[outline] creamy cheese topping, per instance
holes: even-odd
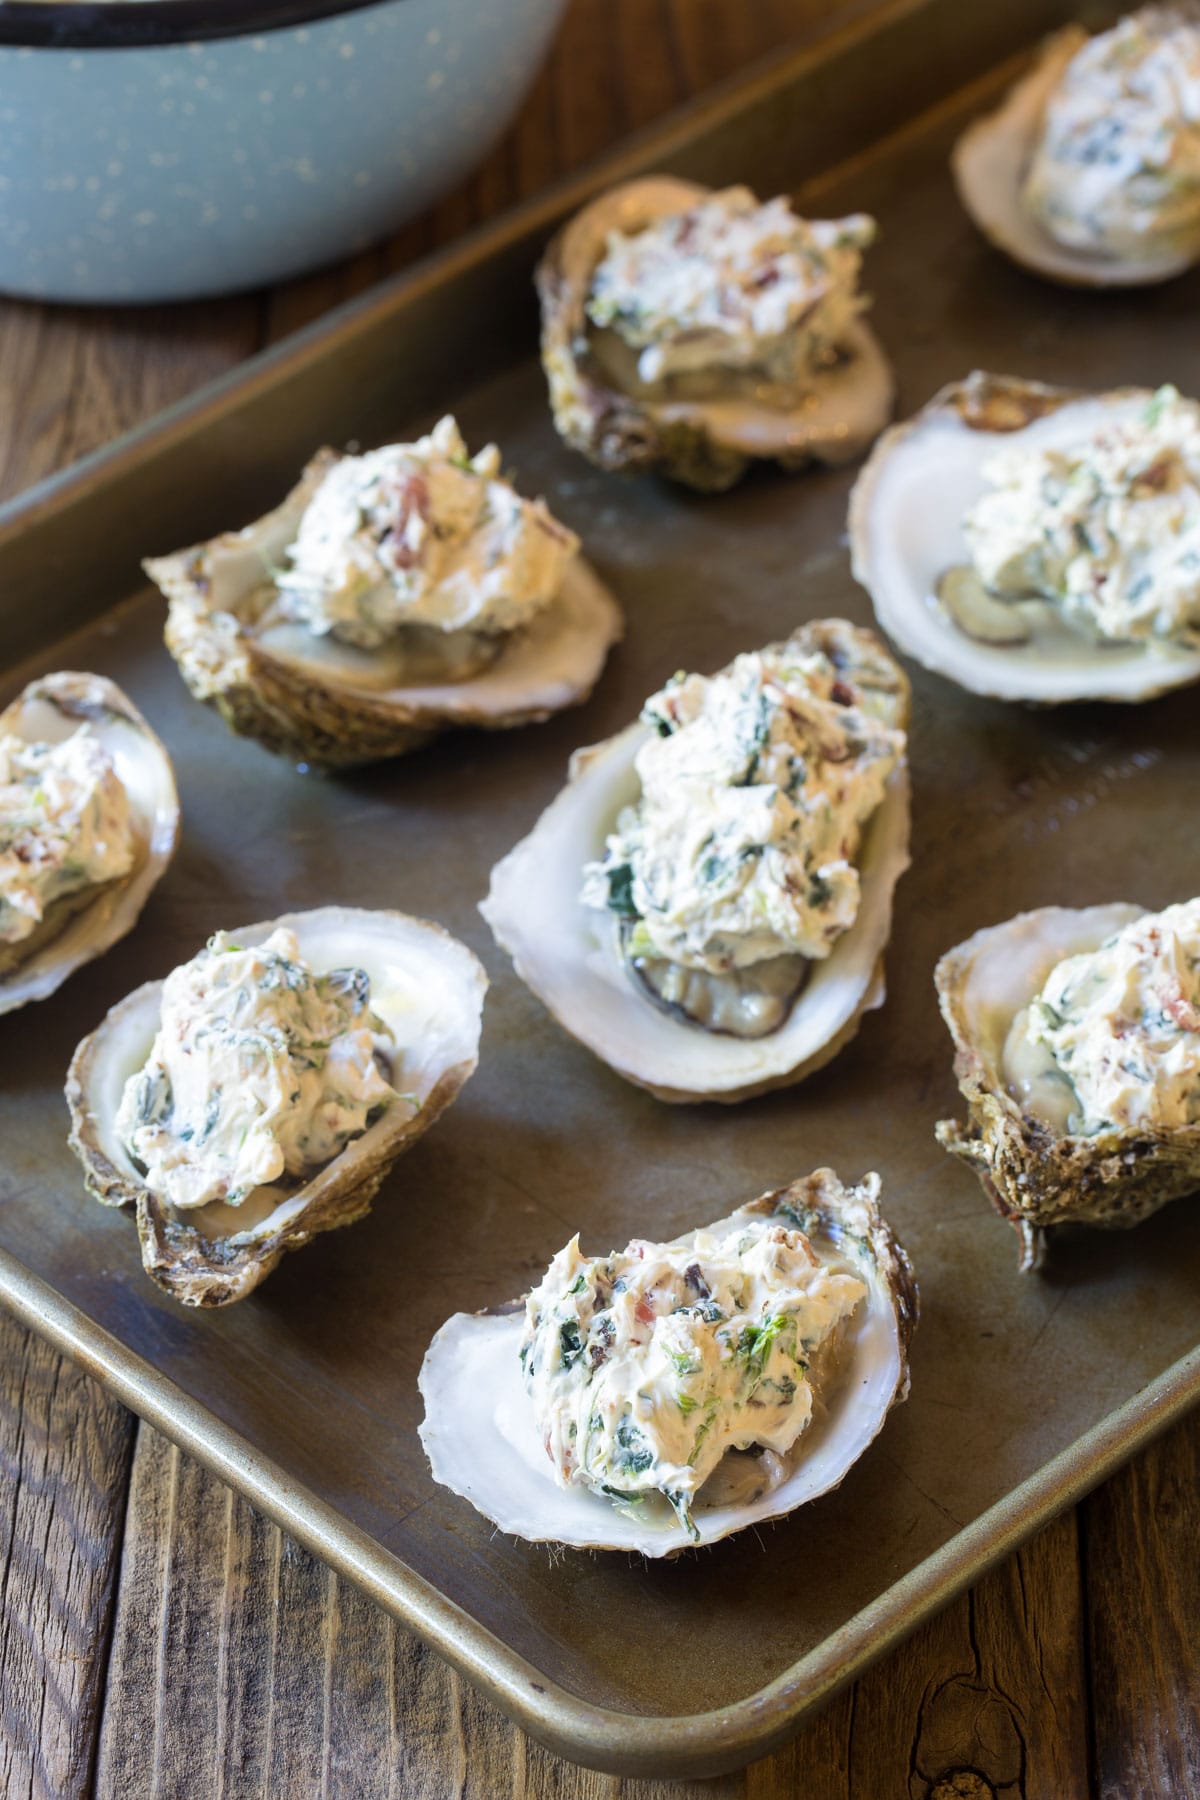
[[[798,638],[740,657],[715,677],[679,674],[647,702],[642,716],[655,730],[636,755],[641,799],[621,813],[602,862],[587,865],[582,893],[585,904],[608,907],[632,924],[628,952],[719,974],[785,954],[823,960],[857,916],[861,882],[855,860],[864,826],[879,806],[889,776],[904,754],[905,733],[876,714],[861,682],[870,667],[837,666],[825,652],[801,645]]]
[[[556,1256],[542,1282],[528,1297],[520,1363],[558,1485],[582,1484],[628,1504],[661,1492],[693,1535],[692,1502],[727,1450],[760,1446],[784,1456],[804,1430],[814,1413],[809,1364],[834,1330],[857,1309],[868,1291],[858,1276],[823,1268],[804,1232],[767,1215],[748,1213],[672,1244],[636,1240],[607,1258],[585,1258],[576,1237]]]
[[[1048,101],[1022,193],[1023,204],[1053,237],[1071,247],[1117,256],[1137,255],[1164,238],[1186,242],[1200,233],[1200,17],[1168,7],[1146,7],[1085,44],[1071,60]]]
[[[493,635],[517,630],[558,595],[579,539],[554,519],[541,500],[525,501],[500,474],[500,451],[490,444],[471,459],[455,420],[447,416],[425,438],[339,459],[324,477],[304,512],[285,568],[276,573],[282,611],[321,635],[329,633],[364,648],[377,648],[405,627],[421,626],[445,632],[467,630]]]
[[[1109,640],[1168,638],[1187,644],[1200,643],[1200,405],[1167,387],[1160,389],[1140,416],[1106,425],[1074,443],[1058,448],[1008,447],[989,460],[983,471],[994,486],[965,516],[964,528],[974,568],[990,592],[1015,597],[1040,596],[1058,602],[1067,620]]]
[[[734,187],[713,194],[688,211],[660,219],[636,233],[610,232],[604,257],[593,274],[586,310],[595,325],[612,328],[638,355],[638,374],[646,383],[689,370],[763,368],[776,380],[794,380],[829,363],[866,299],[856,291],[862,249],[874,239],[875,223],[865,215],[812,223],[796,217],[783,197],[761,205],[746,187]]]
[[[1075,1098],[1065,1128],[1080,1136],[1129,1127],[1174,1128],[1200,1123],[1200,898],[1134,920],[1092,952],[1069,957],[1055,966],[1038,995],[1013,1027],[1030,1046],[1048,1055]]]
[[[28,742],[12,735],[0,737],[0,944],[18,944],[33,932],[52,903],[83,888],[124,876],[134,864],[136,847],[128,796],[103,745],[83,726],[58,743]]]
[[[236,1205],[259,1185],[305,1175],[325,1165],[365,1129],[372,1115],[399,1098],[380,1070],[377,1057],[389,1058],[395,1047],[381,1020],[370,1011],[370,980],[361,969],[342,968],[317,976],[301,955],[295,932],[280,928],[255,948],[244,948],[220,931],[195,958],[171,972],[164,983],[160,1026],[146,1065],[126,1083],[116,1122],[118,1136],[145,1170],[145,1184],[175,1207],[198,1207],[216,1199]]]

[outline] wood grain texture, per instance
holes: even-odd
[[[88,1790],[104,1677],[134,1424],[126,1411],[49,1348],[0,1314],[0,1777],[0,1793],[10,1800],[20,1796],[83,1796]]]
[[[622,1781],[570,1767],[528,1741],[435,1657],[150,1430],[140,1429],[130,1471],[133,1423],[85,1379],[9,1323],[0,1324],[5,1604],[0,1649],[0,1793],[72,1795],[107,1796],[346,1796],[348,1800],[493,1800],[881,1800],[1000,1795],[1042,1800],[1200,1792],[1200,1723],[1196,1698],[1200,1421],[1190,1422],[948,1610],[813,1721],[779,1754],[715,1784]],[[471,181],[383,247],[267,295],[202,306],[119,313],[0,305],[0,495],[15,492],[520,197],[778,43],[829,21],[831,0],[573,0],[553,54],[515,126]],[[839,17],[866,10],[871,0],[835,0]]]

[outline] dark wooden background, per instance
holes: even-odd
[[[1183,1425],[1048,1530],[846,1693],[779,1754],[714,1785],[622,1781],[576,1769],[543,1752],[396,1625],[45,1346],[0,1314],[0,1792],[3,1796],[248,1797],[338,1796],[340,1800],[492,1800],[683,1800],[690,1794],[713,1800],[942,1800],[1182,1797],[1200,1794],[1200,1417]],[[871,0],[573,0],[552,56],[513,129],[473,180],[388,244],[344,267],[261,295],[192,307],[88,311],[0,302],[0,496],[18,492],[345,298],[533,190],[752,58],[867,8]],[[1019,1372],[1036,1407],[1037,1364]]]

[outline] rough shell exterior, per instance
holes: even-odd
[[[147,1046],[157,1028],[163,982],[146,983],[113,1008],[99,1027],[79,1043],[71,1063],[65,1091],[71,1119],[70,1145],[82,1163],[89,1192],[105,1206],[134,1208],[144,1269],[160,1287],[187,1306],[214,1308],[242,1300],[269,1275],[286,1252],[301,1248],[321,1232],[354,1223],[365,1216],[395,1161],[450,1106],[476,1067],[479,1013],[488,981],[475,957],[440,927],[396,914],[373,914],[428,933],[432,953],[451,954],[457,961],[468,1013],[474,1013],[474,1043],[442,1068],[415,1114],[399,1103],[388,1108],[367,1130],[291,1195],[284,1219],[242,1242],[206,1236],[184,1216],[177,1215],[139,1179],[136,1168],[115,1158],[104,1110],[105,1066],[127,1032],[139,1034]],[[278,925],[296,926],[312,915],[300,914],[237,931],[243,942],[269,935]]]
[[[994,1208],[1019,1232],[1022,1269],[1034,1268],[1041,1257],[1045,1227],[1076,1222],[1108,1230],[1131,1228],[1163,1206],[1200,1187],[1200,1125],[1177,1130],[1124,1130],[1093,1137],[1059,1135],[1043,1121],[1025,1112],[1008,1091],[995,1053],[983,1037],[966,988],[972,966],[981,951],[1003,946],[1005,934],[1033,931],[1052,914],[1062,918],[1065,909],[1051,908],[1018,916],[1005,924],[979,932],[941,958],[934,975],[939,1002],[955,1047],[954,1072],[969,1109],[966,1124],[944,1119],[935,1126],[939,1144],[974,1170]],[[1036,988],[1012,996],[1012,1016],[1033,997]]]
[[[534,673],[526,684],[516,683],[503,703],[488,702],[479,679],[376,690],[317,676],[311,667],[280,654],[259,638],[255,625],[270,565],[281,559],[323,477],[340,458],[325,448],[312,459],[286,500],[252,526],[147,562],[144,569],[170,602],[164,639],[194,697],[214,705],[232,729],[295,761],[328,768],[348,767],[401,755],[451,727],[509,728],[544,720],[557,710],[586,700],[624,626],[617,603],[582,559],[576,558],[564,583],[563,602],[574,637],[569,666],[546,683]],[[523,656],[552,628],[544,615],[514,640]],[[491,668],[503,669],[508,648]]]
[[[700,185],[658,175],[628,182],[599,196],[570,220],[551,241],[535,274],[542,319],[542,355],[555,425],[563,440],[602,469],[638,473],[654,470],[702,492],[718,492],[735,485],[756,457],[767,457],[791,471],[818,461],[841,463],[860,452],[891,415],[892,385],[877,345],[860,326],[860,334],[880,366],[876,413],[864,435],[844,430],[788,448],[785,431],[774,449],[732,441],[704,418],[704,402],[696,402],[688,417],[668,416],[653,403],[617,389],[588,354],[588,321],[585,309],[591,278],[611,231],[634,232],[660,218],[691,208],[710,191]]]

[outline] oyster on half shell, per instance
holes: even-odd
[[[950,163],[962,205],[987,239],[1024,268],[1063,285],[1089,287],[1144,286],[1167,280],[1194,264],[1200,252],[1195,235],[1151,237],[1134,252],[1120,255],[1074,245],[1053,235],[1024,202],[1025,182],[1042,129],[1046,109],[1074,57],[1089,43],[1089,33],[1078,25],[1069,25],[1047,39],[1034,66],[1015,84],[999,107],[971,124],[956,144]]]
[[[807,1236],[822,1268],[850,1273],[864,1283],[866,1294],[811,1370],[816,1406],[811,1422],[784,1456],[729,1449],[700,1489],[694,1506],[694,1535],[652,1494],[640,1505],[624,1507],[582,1485],[558,1486],[536,1424],[518,1360],[525,1320],[522,1301],[487,1313],[455,1315],[439,1330],[426,1354],[419,1379],[426,1412],[419,1432],[436,1481],[461,1496],[501,1530],[524,1539],[584,1549],[618,1549],[658,1558],[716,1541],[748,1526],[780,1518],[837,1486],[877,1436],[891,1407],[908,1396],[909,1346],[918,1315],[917,1290],[910,1262],[879,1212],[880,1177],[873,1174],[846,1188],[832,1170],[823,1169],[750,1203],[707,1229],[715,1236],[766,1217]],[[697,1233],[677,1238],[673,1247],[686,1248]]]
[[[1045,705],[1088,700],[1143,701],[1200,678],[1200,652],[1163,638],[1117,641],[1095,638],[1069,624],[1048,600],[994,600],[973,577],[962,519],[988,487],[983,468],[998,450],[1020,443],[1039,450],[1065,449],[1104,425],[1133,423],[1154,399],[1148,390],[1130,388],[1092,395],[1014,377],[977,372],[940,390],[915,417],[886,431],[856,481],[848,511],[853,573],[870,594],[880,626],[901,649],[931,670],[978,694]]]
[[[369,975],[371,1008],[382,1020],[395,1046],[387,1079],[399,1096],[335,1157],[302,1181],[257,1187],[237,1205],[216,1201],[184,1210],[172,1206],[151,1189],[115,1127],[127,1080],[144,1067],[160,1024],[163,982],[148,982],[119,1003],[74,1052],[66,1089],[72,1124],[70,1144],[83,1165],[88,1190],[105,1205],[134,1207],[144,1267],[159,1286],[188,1306],[218,1307],[242,1299],[270,1274],[285,1252],[301,1247],[322,1231],[353,1223],[365,1215],[393,1164],[454,1100],[476,1066],[486,976],[473,954],[437,925],[398,913],[331,906],[242,928],[235,934],[240,945],[259,945],[281,927],[295,932],[303,958],[317,974],[351,966]]]
[[[173,769],[165,747],[132,702],[109,679],[89,673],[59,672],[32,681],[0,715],[0,738],[11,734],[27,743],[61,744],[84,725],[107,753],[126,798],[135,859],[127,872],[115,879],[77,890],[51,902],[35,932],[6,949],[0,959],[0,1014],[49,996],[82,964],[102,954],[132,929],[147,899],[172,859],[179,832],[179,806]]]
[[[1141,906],[1119,903],[1078,909],[1044,907],[979,932],[943,956],[934,973],[939,1002],[955,1047],[955,1075],[968,1104],[968,1122],[941,1121],[936,1128],[939,1143],[974,1170],[993,1205],[1019,1232],[1023,1269],[1037,1265],[1045,1227],[1069,1221],[1109,1229],[1133,1226],[1170,1201],[1200,1187],[1200,1126],[1121,1128],[1084,1136],[1069,1131],[1061,1080],[1050,1087],[1015,1056],[1010,1037],[1015,1020],[1041,990],[1052,969],[1064,959],[1095,950],[1146,912]]]
[[[563,1027],[620,1075],[669,1102],[734,1101],[802,1080],[829,1061],[856,1033],[866,1012],[884,1003],[883,955],[890,933],[894,887],[909,862],[909,782],[903,757],[888,774],[881,802],[867,821],[855,859],[859,884],[858,911],[824,958],[774,957],[722,978],[627,956],[624,926],[613,914],[583,903],[580,892],[585,867],[602,858],[610,831],[641,791],[635,759],[655,728],[642,720],[601,744],[578,750],[571,759],[568,782],[528,834],[494,869],[481,911],[521,978]],[[826,655],[848,675],[878,684],[874,700],[897,726],[907,718],[908,688],[903,673],[871,634],[834,619],[802,626],[785,647]]]
[[[285,562],[305,512],[339,455],[325,448],[310,461],[298,483],[279,506],[250,525],[173,554],[147,559],[144,568],[169,601],[166,642],[193,696],[214,704],[234,730],[298,761],[326,767],[344,767],[403,754],[451,727],[507,728],[540,721],[587,698],[624,626],[616,601],[582,557],[573,556],[558,595],[523,628],[502,636],[481,664],[471,634],[411,626],[378,649],[364,649],[278,615],[274,574]]]
[[[536,273],[542,312],[542,355],[556,428],[567,443],[603,469],[639,472],[654,469],[701,491],[720,491],[736,483],[753,459],[771,459],[792,470],[814,462],[840,464],[856,457],[883,428],[892,412],[895,380],[876,336],[859,317],[848,324],[837,360],[787,393],[766,385],[751,372],[728,374],[718,389],[687,375],[648,383],[639,378],[636,355],[609,329],[596,329],[586,311],[592,279],[612,232],[634,233],[657,221],[688,210],[709,196],[710,189],[671,176],[654,176],[626,182],[596,198],[565,225],[550,244]]]

